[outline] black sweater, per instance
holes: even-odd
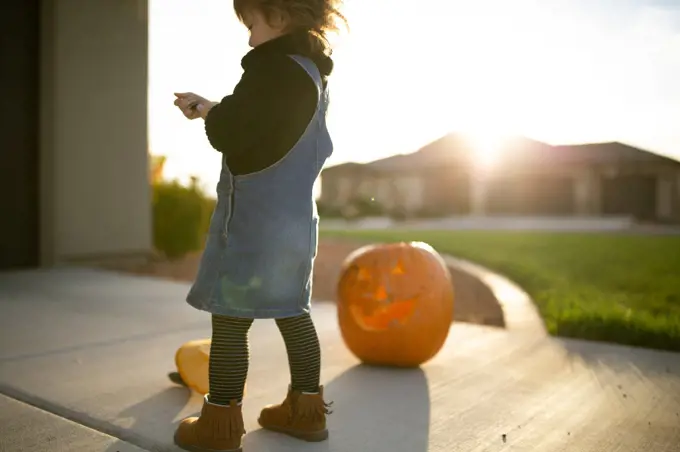
[[[324,54],[312,51],[306,33],[291,33],[265,43],[255,48],[243,57],[241,64],[244,70],[242,77],[231,95],[224,97],[221,102],[212,108],[205,119],[205,130],[209,141],[214,148],[223,153],[230,171],[235,175],[247,174],[267,168],[285,156],[301,137],[315,112],[318,100],[318,93],[313,80],[301,66],[288,55],[298,55],[308,57],[315,62],[325,82],[333,67],[333,61]]]

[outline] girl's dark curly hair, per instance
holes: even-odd
[[[339,11],[343,0],[234,0],[234,9],[238,18],[243,22],[245,13],[255,10],[261,12],[267,20],[274,13],[283,14],[289,21],[291,30],[306,30],[309,34],[311,43],[313,48],[327,54],[331,54],[331,47],[327,36],[329,32],[338,32],[342,23],[348,28],[347,18]]]

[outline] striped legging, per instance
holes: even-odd
[[[241,401],[249,365],[249,355],[248,332],[254,319],[239,318],[216,315],[212,315],[212,339],[210,351],[209,371],[210,401],[217,404],[227,404],[232,400]],[[310,314],[275,320],[284,340],[289,362],[292,389],[304,392],[318,392],[320,376],[320,347],[317,333]]]

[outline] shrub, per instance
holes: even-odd
[[[338,218],[342,217],[342,209],[332,205],[325,203],[321,201],[317,201],[317,212],[321,217],[328,218]]]
[[[157,181],[152,184],[153,194],[153,235],[155,248],[170,259],[176,259],[184,257],[188,253],[200,250],[203,246],[214,204],[214,200],[206,196],[199,188],[195,179],[189,187],[183,186],[175,181]]]
[[[396,207],[392,209],[388,212],[388,217],[397,222],[400,222],[405,221],[411,218],[410,214],[405,208],[401,207]]]
[[[342,217],[348,220],[352,220],[360,218],[375,216],[380,216],[384,214],[384,210],[381,204],[374,199],[362,197],[353,197],[341,210]]]

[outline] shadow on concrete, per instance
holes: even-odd
[[[244,439],[244,450],[255,450],[259,452],[277,451],[378,451],[389,450],[394,451],[427,452],[429,443],[430,417],[430,402],[428,382],[424,372],[420,369],[395,369],[358,365],[349,369],[325,385],[325,398],[333,403],[331,408],[333,412],[329,417],[330,440],[323,443],[307,444],[261,429],[248,433]]]
[[[122,439],[108,447],[105,452],[126,452],[131,450],[129,442],[145,450],[162,451],[174,451],[178,449],[173,446],[166,448],[159,449],[159,445],[150,438],[134,433],[138,432],[144,432],[163,431],[169,434],[168,444],[172,442],[172,435],[179,421],[177,418],[191,396],[191,392],[186,388],[177,386],[167,388],[117,414],[120,419],[129,419],[129,423],[118,437]]]

